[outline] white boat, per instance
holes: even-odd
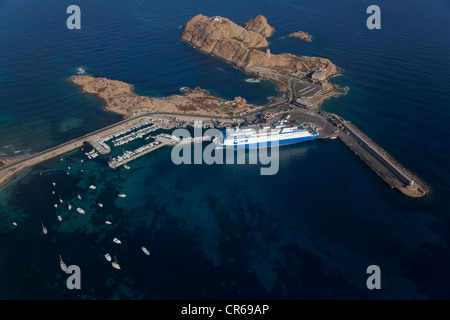
[[[250,79],[246,79],[245,81],[251,83],[259,83],[260,81],[260,79],[258,78],[248,78]]]
[[[78,207],[77,209],[77,213],[78,212],[81,214],[85,214],[85,212],[82,208]]]
[[[120,193],[119,192],[118,197],[122,197],[122,198],[126,197],[126,194]]]
[[[63,260],[62,259],[61,255],[59,255],[60,259],[60,266],[62,270],[62,271],[66,272],[67,271],[67,267]]]
[[[59,198],[60,203],[63,203],[63,201],[60,195]]]
[[[103,207],[103,204],[102,203],[98,203],[99,208],[100,207]]]
[[[128,170],[129,169],[131,168],[127,165],[125,163],[124,166],[123,164],[124,168]]]
[[[53,196],[55,193],[55,191],[52,191]]]
[[[58,204],[54,204],[54,207],[57,208],[58,206]]]
[[[11,223],[15,226],[17,226],[17,222],[15,222]]]
[[[108,253],[104,255],[106,256],[105,257],[107,260],[108,261],[110,262],[111,261],[111,257]]]
[[[117,269],[120,270],[121,268],[119,264],[117,263],[117,259],[115,256],[115,260],[116,261],[112,262],[112,266]]]
[[[121,244],[121,242],[118,238],[114,238],[113,241],[114,242],[118,244]]]
[[[47,229],[44,225],[42,221],[41,220],[42,230],[44,234],[47,234]]]
[[[57,184],[54,182],[51,184],[54,186]]]
[[[82,200],[81,196],[78,192],[77,198],[80,200]]]
[[[109,222],[109,217],[107,217],[107,221],[106,219],[105,224],[110,224],[111,226],[112,222],[110,220]]]
[[[68,210],[71,210],[72,209],[72,205],[68,202],[67,201],[68,205]]]
[[[97,189],[96,188],[96,186],[92,185],[90,185],[89,188],[93,190]]]
[[[58,215],[57,217],[59,221],[62,221],[62,219],[61,215]]]
[[[144,253],[148,256],[150,255],[150,253],[148,249],[146,247],[142,246],[141,248]]]

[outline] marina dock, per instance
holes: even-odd
[[[12,161],[0,167],[0,186],[8,182],[23,170],[53,158],[59,157],[73,150],[84,147],[88,144],[94,148],[93,152],[89,155],[90,159],[100,155],[105,155],[109,154],[111,150],[105,142],[116,134],[128,132],[145,124],[154,123],[160,128],[169,130],[175,127],[177,123],[192,123],[196,120],[201,120],[206,122],[210,122],[212,117],[209,115],[192,115],[172,113],[159,113],[146,113],[127,119],[121,121],[64,143],[50,148],[27,157],[18,160]],[[238,118],[227,117],[223,117],[219,120],[224,123],[235,123]],[[159,137],[160,142],[156,149],[162,146],[170,144],[167,139]],[[155,147],[147,152],[154,151]],[[126,162],[128,162],[137,157],[134,157]],[[146,153],[140,153],[140,156]]]

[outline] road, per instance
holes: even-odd
[[[343,121],[337,117],[333,116],[333,119],[337,122],[343,127],[342,132],[346,135],[350,137],[358,144],[367,152],[375,158],[383,166],[391,172],[399,181],[402,185],[406,186],[410,184],[411,179],[407,176],[399,169],[397,165],[393,163],[383,155],[375,149],[380,148],[376,145],[372,146],[370,142],[368,143],[353,130]],[[397,183],[395,186],[398,187]],[[375,166],[377,164],[372,164]]]

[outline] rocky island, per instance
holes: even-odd
[[[299,39],[309,42],[313,41],[311,35],[306,32],[302,31],[297,31],[299,32],[294,32],[289,34],[288,37]]]
[[[232,64],[247,73],[266,79],[271,80],[279,84],[278,90],[289,93],[290,89],[289,80],[300,80],[317,71],[321,71],[320,85],[324,88],[323,92],[330,92],[334,90],[327,80],[334,76],[340,74],[341,70],[328,59],[319,57],[297,56],[289,53],[271,54],[266,37],[272,35],[274,28],[270,26],[264,16],[259,16],[240,26],[225,17],[210,17],[200,14],[193,17],[184,27],[180,38],[202,52],[216,56]],[[315,105],[320,105],[319,100]],[[262,51],[263,47],[267,50]]]
[[[103,78],[97,78],[87,75],[81,75],[67,79],[67,81],[80,87],[83,92],[96,95],[105,102],[105,110],[119,114],[127,118],[140,113],[164,112],[169,113],[181,113],[198,114],[216,116],[225,116],[234,114],[235,109],[241,110],[256,107],[250,104],[243,98],[237,97],[233,100],[227,101],[211,95],[205,90],[198,88],[193,89],[183,88],[183,95],[172,95],[168,97],[160,98],[154,98],[138,95],[134,93],[133,86],[124,82],[120,81]]]

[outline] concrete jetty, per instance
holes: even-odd
[[[288,99],[283,102],[268,106],[263,109],[246,114],[245,117],[248,122],[257,122],[263,114],[269,112],[275,115],[273,122],[283,119],[289,114],[291,120],[295,120],[301,123],[314,123],[320,139],[339,138],[347,146],[361,159],[392,188],[396,188],[404,194],[413,197],[420,197],[424,196],[430,192],[430,187],[418,177],[408,170],[362,132],[352,123],[335,114],[333,114],[300,104],[293,99]]]
[[[387,183],[393,188],[396,188],[406,195],[413,197],[421,197],[429,193],[429,186],[395,160],[395,159],[363,133],[353,124],[334,114],[331,114],[328,119],[332,124],[338,128],[338,132],[337,137],[342,141],[376,173]]]

